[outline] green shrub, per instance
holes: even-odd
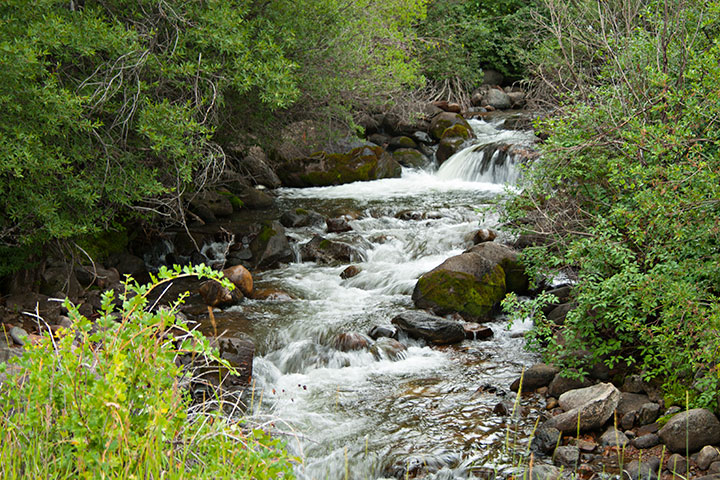
[[[220,277],[202,264],[198,267],[161,271],[151,285],[139,286],[128,278],[125,291],[116,300],[111,292],[103,294],[102,315],[94,323],[80,315],[75,307],[68,305],[74,325],[72,329],[64,330],[55,338],[46,333],[37,344],[26,347],[23,356],[10,366],[2,366],[9,378],[2,386],[0,401],[0,473],[3,478],[123,478],[154,479],[167,478],[248,479],[293,478],[292,466],[280,443],[261,430],[252,430],[218,412],[195,408],[189,414],[190,396],[182,384],[193,374],[178,366],[178,355],[193,355],[206,358],[230,368],[209,345],[209,341],[196,331],[191,330],[176,315],[180,299],[168,307],[150,308],[148,298],[151,293],[180,276]],[[233,288],[227,280],[221,280],[227,288]]]

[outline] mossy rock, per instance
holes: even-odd
[[[444,137],[440,142],[436,154],[436,158],[438,165],[442,165],[446,161],[461,149],[465,141],[462,137]]]
[[[444,130],[441,136],[441,141],[443,138],[454,137],[459,137],[467,140],[473,136],[472,131],[462,124],[456,124]]]
[[[277,170],[284,185],[291,187],[304,187],[337,185],[361,181],[366,181],[384,178],[400,177],[401,173],[401,166],[381,146],[363,146],[351,150],[346,153],[331,153],[319,152],[307,157],[288,160]]]
[[[401,148],[393,152],[393,158],[402,166],[410,168],[423,168],[429,164],[429,159],[418,150],[410,148]]]
[[[132,239],[128,232],[124,227],[120,227],[118,230],[101,232],[80,239],[78,243],[87,253],[92,258],[96,261],[103,261],[112,255],[118,254],[126,250],[129,244]]]
[[[417,149],[418,147],[417,143],[411,138],[407,136],[398,136],[390,139],[388,147],[389,150],[404,149]]]
[[[459,124],[463,126],[469,132],[473,132],[469,124],[465,119],[465,118],[458,114],[449,112],[443,112],[433,117],[430,128],[430,133],[433,138],[437,140],[440,140],[447,129]]]
[[[529,280],[524,267],[520,261],[518,252],[507,246],[499,243],[491,242],[484,242],[468,249],[465,253],[474,253],[480,255],[488,261],[499,264],[505,272],[506,276],[506,283],[507,291],[523,295],[527,294],[529,290]]]
[[[473,253],[467,253],[450,258],[436,268],[420,277],[413,292],[412,298],[418,308],[430,309],[436,313],[442,315],[452,313],[458,313],[471,320],[482,320],[487,319],[494,309],[504,297],[506,292],[505,273],[500,265],[489,261]]]
[[[232,193],[228,191],[220,191],[219,193],[228,199],[233,208],[234,212],[240,211],[244,207],[244,203],[239,197]]]
[[[250,243],[249,247],[252,254],[252,261],[255,268],[272,268],[283,262],[290,262],[293,258],[293,253],[286,236],[284,227],[277,221],[263,221],[260,226],[260,230],[256,237]]]

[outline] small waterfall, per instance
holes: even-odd
[[[470,120],[470,124],[476,135],[476,139],[473,144],[455,154],[442,164],[436,174],[438,178],[445,180],[457,179],[465,181],[515,185],[521,176],[520,166],[526,158],[532,155],[531,145],[536,139],[531,132],[506,130],[501,129],[503,121],[496,123],[490,123],[480,120]]]

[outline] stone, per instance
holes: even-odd
[[[377,325],[372,328],[369,333],[370,338],[376,340],[380,338],[390,338],[397,339],[398,335],[398,331],[396,327],[392,325]]]
[[[713,461],[709,466],[706,472],[710,475],[715,475],[720,474],[720,461]]]
[[[199,291],[204,303],[211,307],[220,307],[222,308],[238,304],[243,300],[243,296],[239,289],[230,290],[224,287],[218,282],[214,280],[207,280],[201,284]]]
[[[482,83],[486,85],[501,85],[504,83],[505,79],[504,75],[500,72],[496,70],[492,69],[483,69],[483,78]]]
[[[661,443],[658,435],[654,433],[651,433],[636,437],[633,441],[632,439],[632,444],[635,448],[640,449],[648,449],[658,445]]]
[[[498,243],[490,242],[484,242],[468,248],[464,253],[473,253],[478,255],[487,260],[500,265],[505,273],[506,290],[521,295],[527,294],[529,285],[529,279],[526,274],[524,267],[519,260],[518,252],[507,246]]]
[[[608,428],[601,436],[599,440],[602,446],[607,446],[619,448],[622,448],[628,445],[629,441],[627,437],[623,432],[618,430],[613,427]]]
[[[418,147],[417,143],[413,139],[408,136],[396,136],[398,137],[392,137],[388,142],[387,150],[392,151],[399,149],[417,149]]]
[[[641,375],[636,374],[632,374],[625,377],[621,390],[624,392],[635,393],[639,394],[642,393],[646,393],[646,382],[643,380]]]
[[[561,432],[555,428],[545,426],[541,426],[536,430],[531,442],[531,448],[537,451],[548,454],[554,450],[559,445],[561,437]]]
[[[710,445],[720,443],[720,422],[714,414],[706,409],[693,409],[676,414],[671,418],[659,432],[659,436],[672,452],[684,452],[687,446],[690,452],[696,451],[706,445]]]
[[[560,373],[558,373],[548,386],[548,395],[555,397],[559,397],[563,394],[569,391],[590,386],[591,384],[587,379],[581,380],[565,377]]]
[[[620,418],[629,413],[634,412],[637,419],[637,414],[642,407],[644,405],[650,402],[648,395],[624,392],[622,391],[620,401],[617,408],[617,416]]]
[[[287,228],[294,228],[320,225],[325,223],[325,219],[319,213],[298,208],[293,211],[287,211],[282,214],[279,220],[282,225]]]
[[[634,411],[630,411],[621,417],[620,421],[620,425],[625,429],[630,429],[634,426],[637,413]]]
[[[454,137],[444,136],[440,141],[435,157],[438,165],[441,165],[456,153],[461,150],[465,142],[464,138],[458,136]]]
[[[666,469],[671,473],[680,474],[684,476],[688,470],[688,462],[685,456],[675,453],[668,457],[666,465]]]
[[[561,471],[557,468],[551,465],[540,464],[538,465],[534,465],[530,473],[530,480],[559,480],[562,476]]]
[[[251,146],[244,157],[239,163],[241,169],[247,178],[255,185],[261,185],[273,189],[281,186],[281,180],[269,165],[267,155],[260,146]]]
[[[20,327],[14,326],[9,330],[9,334],[16,345],[24,346],[29,340],[29,335],[27,331]]]
[[[228,197],[215,191],[203,191],[195,196],[190,203],[190,208],[208,223],[212,223],[213,218],[232,216],[233,210],[232,203]],[[212,215],[203,214],[207,209]]]
[[[370,348],[370,351],[377,360],[386,359],[393,360],[393,361],[402,359],[405,357],[407,349],[404,345],[394,338],[380,337],[373,344]]]
[[[337,349],[344,352],[366,349],[370,347],[371,341],[368,337],[360,333],[354,332],[350,332],[346,333],[342,333],[337,336],[334,343]]]
[[[300,252],[303,261],[314,261],[321,264],[346,263],[363,260],[361,252],[354,247],[343,242],[329,240],[317,234],[308,242],[300,246]]]
[[[330,218],[326,220],[327,232],[330,233],[341,233],[353,230],[346,218],[339,217],[337,218]]]
[[[572,446],[560,446],[555,449],[553,456],[554,463],[558,465],[567,467],[571,468],[575,468],[579,462],[580,454],[578,447]]]
[[[340,277],[343,279],[348,279],[356,276],[361,272],[360,268],[354,265],[351,265],[346,268],[341,272]]]
[[[546,316],[547,320],[557,325],[564,325],[567,314],[571,311],[576,308],[577,305],[574,303],[566,303],[555,306]]]
[[[507,94],[510,100],[511,104],[511,108],[516,109],[523,108],[526,104],[526,93],[519,91],[514,92],[508,92]]]
[[[477,230],[473,236],[473,244],[477,244],[494,241],[497,237],[497,233],[493,230],[484,228],[484,229]]]
[[[40,293],[51,296],[55,296],[60,292],[75,300],[81,294],[83,290],[79,282],[73,269],[69,266],[62,266],[46,268],[40,272]]]
[[[542,363],[533,365],[525,371],[522,377],[517,379],[511,384],[510,389],[515,392],[517,392],[520,386],[520,385],[522,379],[522,390],[526,392],[531,392],[540,387],[549,385],[555,376],[560,370],[556,367]]]
[[[556,428],[564,433],[572,433],[578,430],[585,431],[601,427],[612,415],[620,400],[620,393],[612,384],[602,383],[592,386],[567,392],[560,396],[559,403],[565,412],[549,419],[544,426]]]
[[[236,265],[223,270],[223,275],[234,284],[236,288],[240,290],[244,296],[252,296],[253,290],[253,278],[249,271],[243,265]]]
[[[467,131],[471,132],[472,130],[466,119],[457,113],[443,112],[434,116],[432,119],[429,132],[434,139],[439,141],[442,137],[443,133],[449,128],[455,125],[462,125]]]
[[[637,422],[641,425],[651,424],[657,420],[660,414],[660,407],[657,403],[651,402],[643,404],[638,412],[637,418]]]
[[[252,299],[267,301],[284,302],[293,301],[293,296],[286,292],[280,289],[271,287],[269,288],[253,289]]]
[[[462,324],[423,312],[417,311],[405,311],[391,320],[393,324],[413,338],[419,338],[435,344],[446,344],[457,343],[465,339],[465,333]]]
[[[639,427],[636,432],[638,436],[646,435],[647,434],[652,433],[656,433],[659,431],[660,427],[658,423],[654,423],[652,424],[644,425]]]
[[[430,159],[422,152],[413,148],[400,148],[392,152],[393,159],[401,165],[401,166],[409,168],[423,168],[430,164]]]
[[[581,439],[574,439],[571,443],[579,448],[581,452],[585,452],[587,453],[595,451],[598,445],[592,441]]]
[[[459,313],[465,318],[472,321],[485,320],[493,310],[505,296],[505,273],[501,266],[490,261],[475,253],[464,253],[450,258],[434,269],[422,275],[415,286],[412,297],[416,307],[431,310],[437,314]]]
[[[660,468],[660,460],[655,457],[651,457],[643,459],[642,463],[638,460],[634,460],[625,466],[623,473],[623,479],[636,480],[657,480],[657,475]]]
[[[483,98],[483,106],[488,105],[494,108],[499,110],[503,110],[512,108],[513,104],[511,99],[508,94],[501,90],[494,88],[490,88]]]
[[[273,221],[263,221],[260,225],[260,231],[251,241],[249,247],[252,253],[252,261],[255,268],[273,268],[284,262],[290,262],[294,257],[293,253],[285,233],[285,229],[279,221],[275,220]]]
[[[720,461],[720,453],[717,448],[710,445],[706,445],[699,452],[695,461],[698,467],[702,470],[707,470],[712,462]]]
[[[463,328],[465,332],[465,338],[469,340],[482,340],[487,339],[493,337],[494,333],[492,328],[476,323],[470,322],[472,323],[464,323]]]

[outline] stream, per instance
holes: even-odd
[[[512,407],[516,395],[508,390],[510,383],[538,358],[524,350],[522,334],[530,327],[526,323],[509,326],[502,315],[489,323],[495,336],[487,340],[468,340],[453,346],[429,346],[422,341],[400,338],[408,349],[397,357],[376,347],[347,352],[336,349],[337,335],[350,332],[368,333],[375,325],[390,325],[391,318],[412,307],[411,293],[419,276],[472,245],[472,235],[480,228],[496,228],[498,220],[491,207],[500,194],[517,180],[519,170],[513,147],[532,143],[531,133],[503,129],[501,119],[489,122],[471,120],[477,139],[434,171],[404,170],[402,177],[330,187],[279,190],[278,206],[281,212],[300,208],[320,212],[325,218],[346,214],[353,229],[347,233],[326,234],[324,226],[288,229],[286,233],[300,245],[318,234],[353,245],[363,253],[354,263],[362,272],[345,280],[339,274],[347,267],[295,262],[256,275],[256,288],[273,287],[291,294],[293,301],[250,300],[234,308],[250,321],[239,327],[250,331],[255,343],[253,412],[256,419],[273,423],[275,428],[285,433],[289,451],[303,460],[295,469],[299,480],[403,478],[417,476],[430,479],[471,479],[511,473],[527,449],[527,439],[543,406],[539,397],[522,397],[515,416],[495,412],[499,402]]]

